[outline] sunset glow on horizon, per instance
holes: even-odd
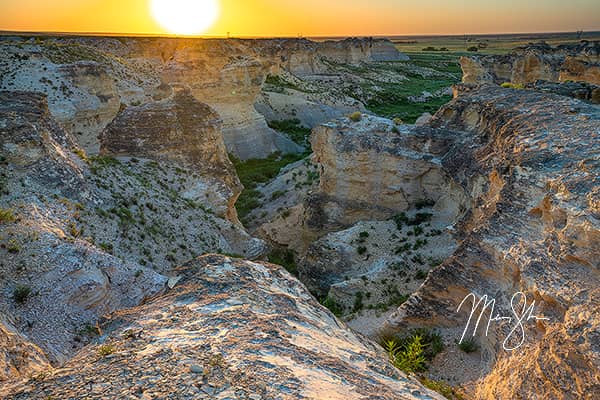
[[[567,2],[556,0],[537,1],[429,0],[363,0],[350,2],[343,0],[306,0],[300,1],[280,0],[78,0],[36,1],[32,0],[0,0],[0,30],[11,31],[105,33],[140,34],[202,34],[210,36],[280,36],[347,36],[384,35],[546,32],[585,30],[600,30],[600,21],[597,0],[574,0]],[[156,16],[157,4],[161,11]]]

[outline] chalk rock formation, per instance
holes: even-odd
[[[64,361],[70,353],[76,330],[107,312],[113,311],[122,306],[131,306],[162,289],[166,280],[155,272],[134,264],[124,263],[81,240],[65,241],[70,219],[60,209],[68,202],[85,202],[94,199],[92,188],[85,179],[84,170],[71,150],[76,150],[73,139],[51,117],[45,97],[40,94],[21,92],[0,92],[0,153],[3,166],[1,207],[8,216],[3,218],[1,243],[2,261],[0,268],[2,279],[1,291],[5,294],[0,298],[0,313],[11,316],[16,332],[4,335],[12,342],[18,341],[21,334],[41,347],[50,361]],[[23,368],[14,366],[5,373],[24,374]],[[142,271],[145,275],[135,278],[136,271]],[[15,294],[20,286],[22,294],[20,298]],[[22,347],[36,348],[23,342]],[[2,348],[9,353],[15,349]],[[31,355],[39,360],[34,350]]]
[[[112,314],[103,328],[107,338],[101,343],[88,346],[64,366],[39,382],[33,381],[5,389],[5,394],[14,399],[45,397],[96,399],[127,396],[223,399],[228,398],[253,399],[257,398],[316,399],[366,399],[375,396],[382,399],[437,399],[442,398],[392,367],[381,350],[374,344],[349,330],[315,300],[305,288],[280,267],[269,264],[261,264],[220,256],[205,256],[186,263],[176,271],[181,278],[173,289],[143,305]]]
[[[561,95],[575,98],[596,104],[600,104],[600,86],[591,84],[584,82],[560,82],[536,81],[536,82],[525,85],[525,88],[549,93],[553,93]]]
[[[27,376],[48,369],[50,365],[43,351],[25,338],[8,322],[4,316],[0,315],[0,347],[3,351],[0,351],[0,382]]]
[[[319,190],[308,200],[307,223],[310,228],[331,231],[341,227],[348,227],[360,220],[376,220],[387,219],[400,212],[406,211],[419,200],[430,199],[448,212],[448,221],[460,216],[463,194],[461,188],[448,177],[441,167],[440,155],[446,151],[451,139],[441,133],[428,129],[405,125],[396,127],[391,120],[364,115],[360,121],[354,122],[346,118],[322,125],[314,129],[311,138],[315,161],[320,167],[320,179]],[[456,208],[446,207],[453,203]]]
[[[152,109],[168,122],[179,124],[178,134],[200,134],[195,143],[210,146],[207,159],[200,157],[193,146],[179,154],[167,145],[161,145],[160,136],[146,136],[146,154],[131,144],[132,154],[113,143],[125,158],[123,162],[107,156],[88,158],[72,137],[53,119],[44,95],[26,92],[0,92],[0,209],[2,213],[0,243],[0,314],[10,316],[12,322],[3,325],[5,339],[22,349],[31,349],[31,358],[14,353],[14,349],[2,348],[0,359],[10,360],[3,366],[3,379],[25,376],[37,371],[43,357],[53,364],[64,362],[91,339],[96,331],[93,327],[100,316],[124,307],[134,306],[165,289],[168,278],[161,274],[180,262],[210,251],[221,251],[255,257],[265,251],[263,242],[248,235],[239,225],[216,214],[223,201],[209,195],[216,190],[214,170],[201,164],[224,160],[220,172],[222,187],[229,167],[221,137],[206,115],[215,117],[209,108],[192,99],[188,104],[185,93],[176,94],[168,110],[187,110],[183,118],[168,120],[166,108]],[[209,124],[194,123],[195,131],[184,123],[197,118]],[[131,114],[150,119],[142,110],[133,108]],[[170,145],[177,142],[166,135],[161,140]],[[150,157],[159,160],[136,159],[132,155]],[[127,120],[127,111],[116,121]],[[229,181],[235,182],[235,175],[230,171]],[[128,122],[140,126],[143,120]],[[39,348],[42,353],[39,358],[34,350]],[[162,157],[159,149],[167,149]],[[140,129],[139,135],[149,132]]]
[[[167,98],[172,93],[171,85],[185,85],[196,99],[213,107],[224,122],[223,133],[228,150],[243,159],[264,157],[276,151],[297,152],[304,150],[285,136],[269,128],[263,116],[254,109],[267,75],[285,70],[295,74],[322,72],[326,67],[325,61],[354,64],[367,61],[397,60],[406,59],[388,40],[352,39],[341,41],[314,42],[302,39],[241,40],[237,39],[218,40],[148,38],[124,38],[74,37],[39,40],[14,38],[0,39],[1,70],[0,89],[36,91],[47,93],[51,112],[90,154],[96,154],[99,148],[98,135],[117,114],[122,104],[139,105]]]
[[[93,50],[76,48],[61,47],[53,44],[31,43],[18,46],[4,38],[0,47],[3,62],[0,77],[0,89],[31,91],[45,93],[48,97],[48,105],[51,113],[66,129],[76,137],[79,144],[93,153],[98,151],[97,136],[102,130],[117,114],[121,102],[109,60]]]
[[[211,195],[205,189],[211,190],[220,201],[212,201],[213,208],[219,215],[228,217],[231,221],[238,222],[234,204],[242,188],[233,166],[228,157],[223,138],[219,116],[208,106],[199,102],[184,88],[177,88],[172,98],[139,106],[128,106],[106,129],[100,136],[102,155],[139,157],[171,162],[189,167],[203,178],[194,188],[188,188],[188,193],[196,192],[196,196],[189,198],[196,201],[204,200]]]
[[[459,97],[438,111],[431,124],[433,128],[450,130],[453,143],[441,158],[441,168],[470,195],[472,209],[459,224],[457,234],[464,239],[452,256],[429,274],[424,284],[388,321],[388,326],[400,329],[417,326],[439,327],[449,342],[460,339],[472,304],[457,312],[459,304],[470,293],[496,298],[494,316],[512,316],[510,309],[511,298],[516,291],[526,293],[529,306],[535,301],[534,315],[549,319],[524,322],[524,343],[516,350],[504,351],[519,345],[521,334],[510,336],[509,332],[515,321],[493,321],[486,337],[483,321],[475,335],[482,357],[461,362],[465,370],[484,371],[484,376],[475,384],[474,397],[483,399],[514,398],[592,399],[600,388],[600,350],[597,345],[600,336],[599,307],[598,252],[600,248],[599,196],[600,168],[598,157],[600,140],[600,113],[598,107],[561,96],[493,87],[463,91],[458,87]],[[440,372],[448,378],[455,376],[451,370]],[[472,323],[467,331],[469,336],[474,328]]]
[[[530,45],[518,48],[508,55],[496,55],[461,57],[460,61],[463,72],[463,83],[479,84],[484,83],[498,83],[511,82],[517,84],[533,83],[538,80],[543,80],[553,82],[580,81],[600,85],[600,43],[596,41],[592,42],[584,41],[575,45],[563,45],[552,47],[544,43]]]

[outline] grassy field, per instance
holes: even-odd
[[[528,34],[498,35],[474,35],[452,36],[407,36],[389,37],[395,43],[399,50],[408,53],[422,52],[428,48],[434,48],[437,50],[444,48],[449,52],[456,53],[475,53],[466,51],[471,47],[478,47],[477,53],[490,54],[504,54],[509,52],[516,47],[526,45],[529,43],[543,41],[554,46],[562,44],[575,43],[580,40],[575,32],[568,33]],[[584,32],[580,39],[591,40],[600,40],[600,32]]]
[[[424,92],[435,93],[443,90],[460,81],[462,74],[458,60],[461,54],[448,52],[409,52],[410,61],[379,64],[378,68],[392,70],[406,76],[407,79],[399,83],[377,84],[377,90],[372,93],[372,97],[366,102],[366,107],[375,114],[390,118],[399,118],[408,123],[414,123],[417,118],[425,112],[433,114],[444,104],[450,100],[452,96],[446,95],[435,96],[424,102],[416,102],[408,100],[410,96],[419,96]]]

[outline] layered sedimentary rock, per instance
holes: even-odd
[[[4,61],[0,82],[0,89],[13,90],[33,91],[45,93],[48,97],[49,108],[53,116],[71,133],[75,135],[79,144],[92,152],[98,152],[97,136],[102,130],[118,113],[121,101],[109,59],[97,55],[97,61],[90,60],[94,54],[91,50],[84,54],[79,54],[73,49],[40,43],[31,43],[26,46],[19,46],[5,39],[0,43],[0,52]]]
[[[5,38],[0,42],[0,52],[6,61],[1,64],[2,74],[0,89],[41,91],[48,94],[50,109],[55,116],[90,154],[97,153],[99,146],[97,136],[119,111],[121,104],[138,105],[163,99],[171,95],[171,85],[183,85],[189,88],[196,99],[213,107],[224,121],[223,134],[228,150],[243,159],[264,157],[274,152],[299,152],[303,149],[283,135],[269,128],[264,118],[254,107],[268,74],[285,70],[296,74],[321,72],[325,67],[324,62],[357,63],[365,61],[398,60],[407,58],[396,50],[391,42],[385,40],[351,39],[340,41],[317,42],[301,39],[237,40],[217,40],[146,38],[88,38],[29,39]]]
[[[124,306],[131,306],[162,289],[166,279],[152,271],[135,264],[124,263],[81,240],[65,240],[70,220],[60,208],[69,201],[86,202],[97,199],[84,176],[84,170],[71,150],[76,150],[73,139],[52,119],[44,95],[24,92],[0,92],[0,153],[3,165],[1,181],[3,195],[0,201],[3,213],[1,247],[3,261],[0,265],[3,295],[0,301],[0,313],[12,316],[16,333],[6,329],[6,336],[12,343],[26,337],[44,349],[44,356],[53,361],[64,361],[70,352],[76,330],[103,314]],[[29,372],[26,365],[8,369],[8,374],[25,374]],[[21,343],[20,347],[36,349],[36,346]],[[134,276],[138,270],[144,273],[138,280]],[[11,347],[5,347],[3,351],[12,352]],[[32,357],[40,358],[32,351]]]
[[[164,100],[139,106],[129,106],[105,129],[100,138],[102,155],[139,157],[175,163],[190,167],[194,172],[202,176],[203,180],[192,187],[186,188],[189,194],[195,193],[191,200],[204,200],[212,195],[214,209],[220,215],[228,217],[231,221],[238,222],[234,204],[242,188],[233,166],[228,157],[221,130],[221,121],[217,113],[205,104],[198,102],[186,88],[176,88],[172,97]],[[211,182],[206,181],[210,176]]]
[[[22,377],[41,372],[49,368],[50,365],[46,357],[41,349],[19,334],[17,330],[7,321],[5,317],[0,315],[0,346],[3,350],[0,353],[0,382]]]
[[[600,104],[600,86],[582,82],[559,82],[538,81],[525,85],[525,88],[549,93],[553,93],[561,95],[575,98],[596,104]]]
[[[390,120],[364,115],[360,121],[354,122],[346,118],[322,125],[314,129],[311,139],[315,162],[320,165],[320,182],[318,191],[308,200],[307,223],[310,228],[329,230],[339,227],[347,227],[360,220],[382,220],[407,210],[419,200],[430,199],[449,214],[447,218],[451,220],[461,214],[462,189],[453,183],[441,167],[440,156],[446,151],[451,140],[442,133],[429,129],[405,125],[397,126]],[[448,205],[455,205],[454,210]]]
[[[598,262],[600,243],[599,201],[600,169],[598,158],[600,140],[600,113],[598,107],[561,96],[492,87],[464,91],[458,88],[459,97],[441,109],[430,124],[433,128],[449,130],[448,136],[455,142],[441,158],[442,169],[469,194],[473,208],[459,224],[457,234],[463,241],[451,257],[431,272],[423,285],[388,321],[388,326],[399,330],[417,326],[438,327],[448,341],[459,340],[464,329],[471,338],[475,323],[468,324],[471,300],[458,312],[459,303],[471,292],[478,296],[488,295],[496,300],[493,316],[513,316],[512,320],[492,320],[487,333],[485,328],[491,315],[478,306],[474,318],[484,315],[474,337],[482,357],[460,360],[463,370],[484,372],[479,381],[462,381],[474,385],[473,397],[486,399],[513,398],[593,399],[600,389],[600,350],[597,345],[600,336]],[[522,297],[516,297],[515,316],[510,308],[512,296],[519,291],[525,294],[529,305],[536,301],[532,315],[545,319],[523,321],[523,337],[519,326],[512,336],[509,331],[518,323],[513,319],[524,315]],[[458,376],[453,372],[441,370],[437,373],[448,378]]]
[[[600,43],[596,41],[591,42],[583,41],[578,44],[552,47],[544,43],[530,45],[518,48],[508,55],[494,55],[461,57],[460,63],[463,70],[463,83],[479,84],[484,83],[498,83],[511,82],[515,84],[526,84],[541,80],[553,82],[580,81],[600,85]]]
[[[141,306],[113,314],[103,326],[106,337],[103,343],[88,346],[64,366],[42,379],[5,389],[3,394],[14,399],[49,397],[67,398],[146,397],[269,399],[274,398],[298,399],[302,398],[357,399],[437,399],[442,398],[392,367],[376,345],[349,330],[315,300],[305,288],[280,267],[269,264],[261,264],[220,256],[205,256],[189,262],[175,271],[180,279],[172,290]]]
[[[212,124],[192,123],[196,130],[188,131],[184,122],[196,118],[207,123],[214,114],[208,107],[193,100],[187,103],[175,94],[175,106],[154,109],[161,117],[178,109],[176,104],[187,104],[185,117],[170,121],[181,127],[174,134],[199,134],[196,143],[205,143],[208,158],[194,157],[194,148],[188,146],[190,160],[180,161],[178,153],[168,152],[161,158],[157,149],[169,149],[169,136],[146,137],[148,154],[129,146],[133,155],[120,148],[119,155],[128,157],[123,162],[107,156],[88,158],[72,137],[52,116],[44,95],[30,92],[0,92],[0,238],[0,314],[10,316],[10,324],[2,322],[2,338],[15,347],[3,347],[1,352],[3,380],[40,372],[45,358],[54,365],[64,362],[99,333],[94,327],[100,316],[124,307],[134,306],[165,289],[168,279],[163,273],[178,263],[211,250],[256,256],[265,250],[262,241],[252,238],[238,225],[217,215],[224,202],[209,194],[218,190],[211,168],[201,165],[212,161],[219,168],[218,158],[225,157],[222,141]],[[139,110],[132,109],[133,115],[149,118]],[[156,160],[140,159],[145,155]],[[219,176],[226,176],[222,168]]]

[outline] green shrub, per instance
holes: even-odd
[[[419,379],[424,386],[441,394],[448,399],[453,400],[462,400],[465,398],[461,394],[457,392],[454,388],[444,382],[432,380],[425,377],[420,377]]]
[[[362,238],[367,238],[369,237],[369,233],[365,231],[363,231],[359,233],[359,237]]]
[[[349,119],[354,122],[358,122],[362,120],[362,114],[360,111],[356,111],[349,115]]]
[[[516,84],[509,82],[505,82],[501,84],[501,87],[505,88],[518,89],[524,89],[524,85],[522,84]]]
[[[73,153],[77,155],[81,160],[86,161],[87,161],[88,158],[87,155],[83,149],[79,148],[75,148],[74,150],[73,148]]]
[[[320,300],[320,303],[327,308],[337,317],[341,317],[343,314],[343,306],[342,306],[335,301],[332,297],[328,296]]]
[[[0,208],[0,224],[11,223],[15,221],[16,219],[13,210],[11,209]]]
[[[277,131],[282,132],[286,134],[296,143],[301,145],[305,145],[308,143],[308,139],[311,133],[311,129],[305,127],[301,125],[301,121],[298,119],[290,119],[286,120],[282,120],[278,121],[276,120],[268,122],[269,127]]]
[[[114,353],[115,351],[115,347],[109,344],[103,344],[98,348],[97,352],[99,356],[104,357]]]
[[[473,338],[469,338],[471,339],[464,340],[458,344],[459,348],[466,353],[471,353],[477,351],[479,347],[475,340]]]
[[[289,164],[305,158],[308,154],[290,154],[282,155],[279,153],[275,153],[264,159],[251,159],[242,161],[233,155],[229,156],[245,189],[240,195],[236,203],[236,207],[239,216],[242,222],[247,223],[247,216],[253,210],[260,207],[262,195],[256,188],[259,184],[268,182],[277,176],[282,168]]]
[[[434,201],[431,199],[419,199],[415,204],[415,209],[416,207],[419,211],[420,210],[427,207],[432,207],[435,205],[435,201]]]
[[[27,286],[22,285],[18,285],[14,288],[13,293],[13,299],[16,303],[21,304],[26,302],[31,293],[31,288]]]
[[[361,311],[364,307],[363,300],[363,296],[364,296],[362,292],[359,292],[355,293],[355,298],[353,306],[352,312],[357,312]]]
[[[277,264],[282,266],[289,272],[293,275],[297,277],[299,276],[298,267],[296,261],[296,255],[294,251],[290,249],[285,249],[275,248],[268,256],[268,260],[270,263]]]
[[[404,123],[402,119],[398,117],[395,117],[393,120],[394,124],[397,125],[402,125]]]
[[[471,46],[467,48],[467,51],[470,52],[476,52],[480,49],[476,46]]]
[[[364,246],[359,246],[357,249],[357,253],[360,255],[362,255],[366,253],[367,252],[367,248]]]
[[[15,254],[20,252],[21,250],[21,245],[17,240],[13,239],[9,240],[7,245],[6,248],[9,253],[11,253]]]
[[[412,373],[421,372],[425,370],[427,366],[427,360],[424,353],[426,345],[423,342],[421,335],[415,335],[404,342],[393,340],[387,340],[384,346],[394,366],[406,373]]]
[[[415,279],[420,280],[425,279],[427,276],[427,272],[426,272],[422,270],[418,270],[416,274],[415,275]]]

